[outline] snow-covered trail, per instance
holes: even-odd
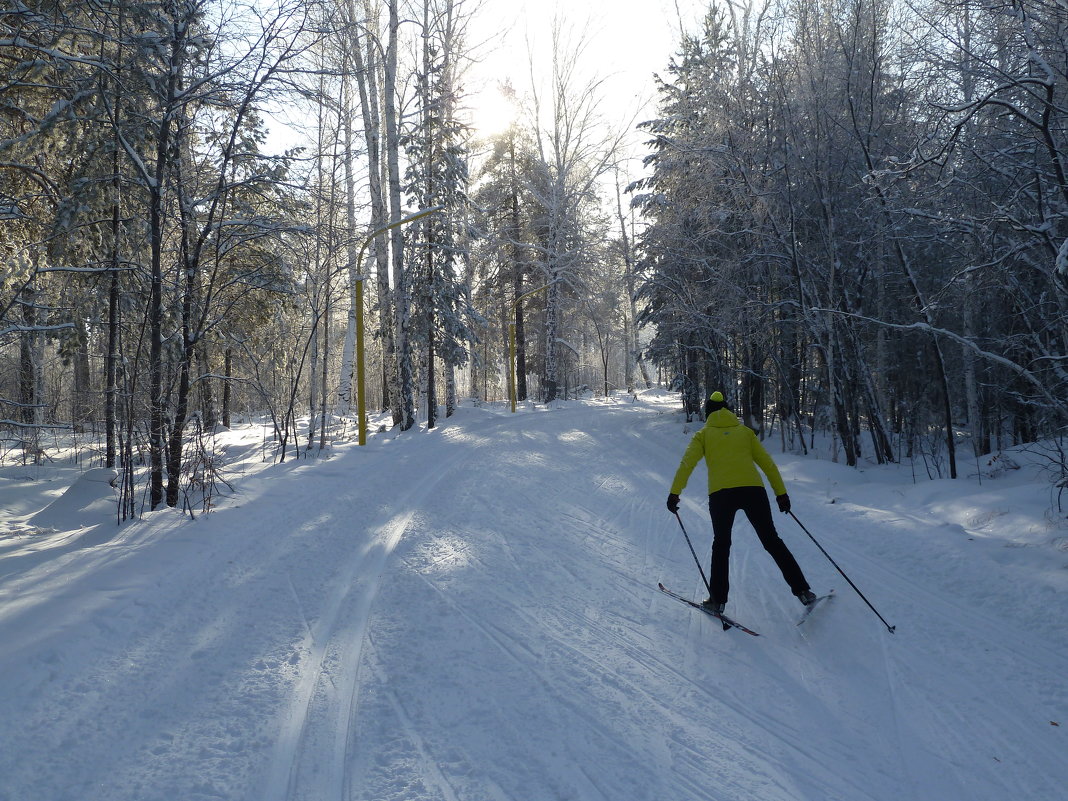
[[[360,468],[368,453],[330,462],[270,467],[243,485],[237,503],[190,524],[165,511],[100,548],[72,549],[26,573],[7,576],[0,590],[4,688],[0,713],[17,745],[0,750],[0,798],[70,799],[291,798],[300,787],[311,783],[318,798],[322,788],[342,786],[346,769],[344,704],[353,696],[367,619],[388,557],[433,486],[445,476],[413,465],[418,449],[396,448],[386,470]],[[59,760],[62,770],[45,770]]]
[[[810,622],[806,639],[792,623],[800,609],[743,520],[738,522],[733,610],[765,635],[759,640],[717,630],[712,622],[654,591],[656,580],[699,596],[699,578],[673,518],[662,508],[667,483],[687,439],[674,417],[623,405],[613,409],[589,408],[524,418],[519,428],[503,424],[492,433],[493,449],[478,457],[483,470],[457,479],[454,498],[427,519],[423,532],[406,540],[399,565],[379,598],[383,612],[371,627],[375,669],[360,689],[375,713],[359,718],[357,738],[390,758],[360,768],[367,798],[519,798],[1002,799],[1010,787],[1055,795],[1065,772],[1057,738],[1031,690],[1044,680],[1051,686],[1064,650],[1027,636],[1005,648],[987,616],[865,559],[863,546],[841,551],[859,569],[854,581],[892,582],[884,595],[902,603],[901,614],[951,615],[953,629],[940,620],[921,631],[887,633],[804,537],[780,524],[816,586],[837,586],[840,598]],[[826,547],[853,539],[841,523],[851,517],[799,492],[798,513],[832,535]],[[425,762],[427,754],[448,755],[445,766],[415,787],[395,788],[393,777]],[[703,496],[690,488],[684,512],[695,540],[707,548],[709,537]],[[1046,654],[1032,681],[1020,682],[1019,649]],[[414,598],[429,598],[430,616],[409,614]],[[461,446],[477,434],[467,428],[454,434]],[[1016,720],[1021,703],[1030,703],[1032,716]],[[1028,731],[1048,744],[1033,750]]]
[[[827,485],[858,481],[855,471],[787,456],[781,459],[798,515],[900,630],[891,636],[787,517],[779,527],[816,588],[836,587],[839,595],[799,630],[792,623],[801,610],[742,518],[736,527],[730,611],[764,636],[719,631],[714,622],[656,591],[656,581],[698,596],[700,579],[673,517],[662,507],[668,481],[689,436],[667,405],[615,402],[504,416],[469,408],[435,431],[379,438],[324,462],[271,466],[239,484],[240,498],[192,524],[163,512],[101,544],[0,568],[0,800],[141,801],[218,798],[253,801],[628,799],[808,801],[988,801],[1056,798],[1068,784],[1064,728],[1068,712],[1065,598],[1051,590],[1014,591],[1015,566],[952,549],[937,524],[864,502],[827,504]],[[702,554],[711,539],[697,475],[684,497],[682,516]]]

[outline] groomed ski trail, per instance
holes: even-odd
[[[437,489],[445,473],[418,486],[417,490],[396,498],[396,508],[404,510],[380,526],[365,529],[365,542],[357,549],[331,587],[329,599],[314,627],[309,626],[298,650],[305,654],[287,711],[279,722],[279,733],[270,762],[271,768],[257,797],[269,801],[296,801],[300,799],[343,798],[350,785],[348,770],[352,755],[351,732],[355,722],[359,673],[369,616],[382,578],[384,566],[427,497]],[[320,695],[313,710],[313,696]]]
[[[531,799],[721,801],[996,801],[1055,797],[1068,780],[1063,734],[1068,700],[1062,677],[1068,646],[1042,613],[1002,633],[966,590],[978,573],[939,539],[944,532],[864,507],[827,503],[822,486],[856,480],[857,472],[818,460],[778,456],[799,516],[899,630],[892,638],[862,603],[845,591],[798,630],[799,607],[743,517],[736,522],[729,609],[764,636],[725,636],[717,622],[659,594],[656,582],[697,595],[701,579],[665,503],[666,487],[695,424],[683,424],[673,396],[641,399],[574,403],[512,415],[468,407],[436,429],[372,437],[367,448],[341,447],[332,459],[271,466],[236,484],[240,494],[195,524],[161,512],[98,547],[68,548],[50,562],[26,554],[0,590],[0,666],[7,684],[0,711],[7,739],[0,743],[0,801],[320,801],[527,801]],[[815,587],[839,586],[838,574],[786,517],[775,523]],[[681,510],[702,559],[710,544],[705,497],[692,482]],[[1004,612],[1019,621],[1024,606]]]

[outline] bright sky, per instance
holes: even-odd
[[[481,43],[481,61],[468,73],[468,89],[475,112],[474,126],[483,134],[505,129],[514,111],[495,87],[508,79],[519,94],[528,93],[531,82],[527,40],[531,41],[536,71],[546,74],[551,66],[551,24],[555,14],[566,20],[565,30],[577,44],[585,28],[587,44],[580,61],[585,75],[604,78],[604,110],[608,122],[622,127],[651,118],[655,113],[656,96],[653,73],[664,73],[679,40],[679,17],[686,31],[695,31],[706,3],[699,0],[570,0],[561,3],[550,0],[468,0],[482,5],[472,20],[469,44]],[[642,140],[642,134],[634,134],[635,145]]]
[[[602,110],[607,124],[615,131],[631,131],[626,146],[636,160],[645,154],[645,134],[632,130],[636,123],[654,117],[657,98],[652,74],[664,73],[679,41],[680,14],[684,30],[693,32],[710,0],[466,0],[465,10],[473,13],[466,46],[476,49],[477,62],[465,76],[466,103],[474,109],[472,122],[478,132],[484,135],[504,130],[515,116],[515,108],[496,87],[509,81],[519,95],[529,94],[531,85],[529,52],[533,51],[534,69],[544,77],[551,68],[551,27],[554,16],[559,14],[573,43],[587,42],[580,61],[585,80],[595,77],[603,79]],[[285,112],[270,113],[273,148],[292,147],[301,138]],[[632,176],[636,178],[641,166],[634,166]],[[307,110],[297,109],[298,118]]]

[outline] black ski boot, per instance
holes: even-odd
[[[710,597],[701,603],[701,606],[716,615],[721,615],[724,611],[725,607],[725,603],[716,602]]]

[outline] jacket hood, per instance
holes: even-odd
[[[723,408],[710,413],[706,420],[705,427],[726,428],[741,425],[739,418],[732,412],[729,409]]]

